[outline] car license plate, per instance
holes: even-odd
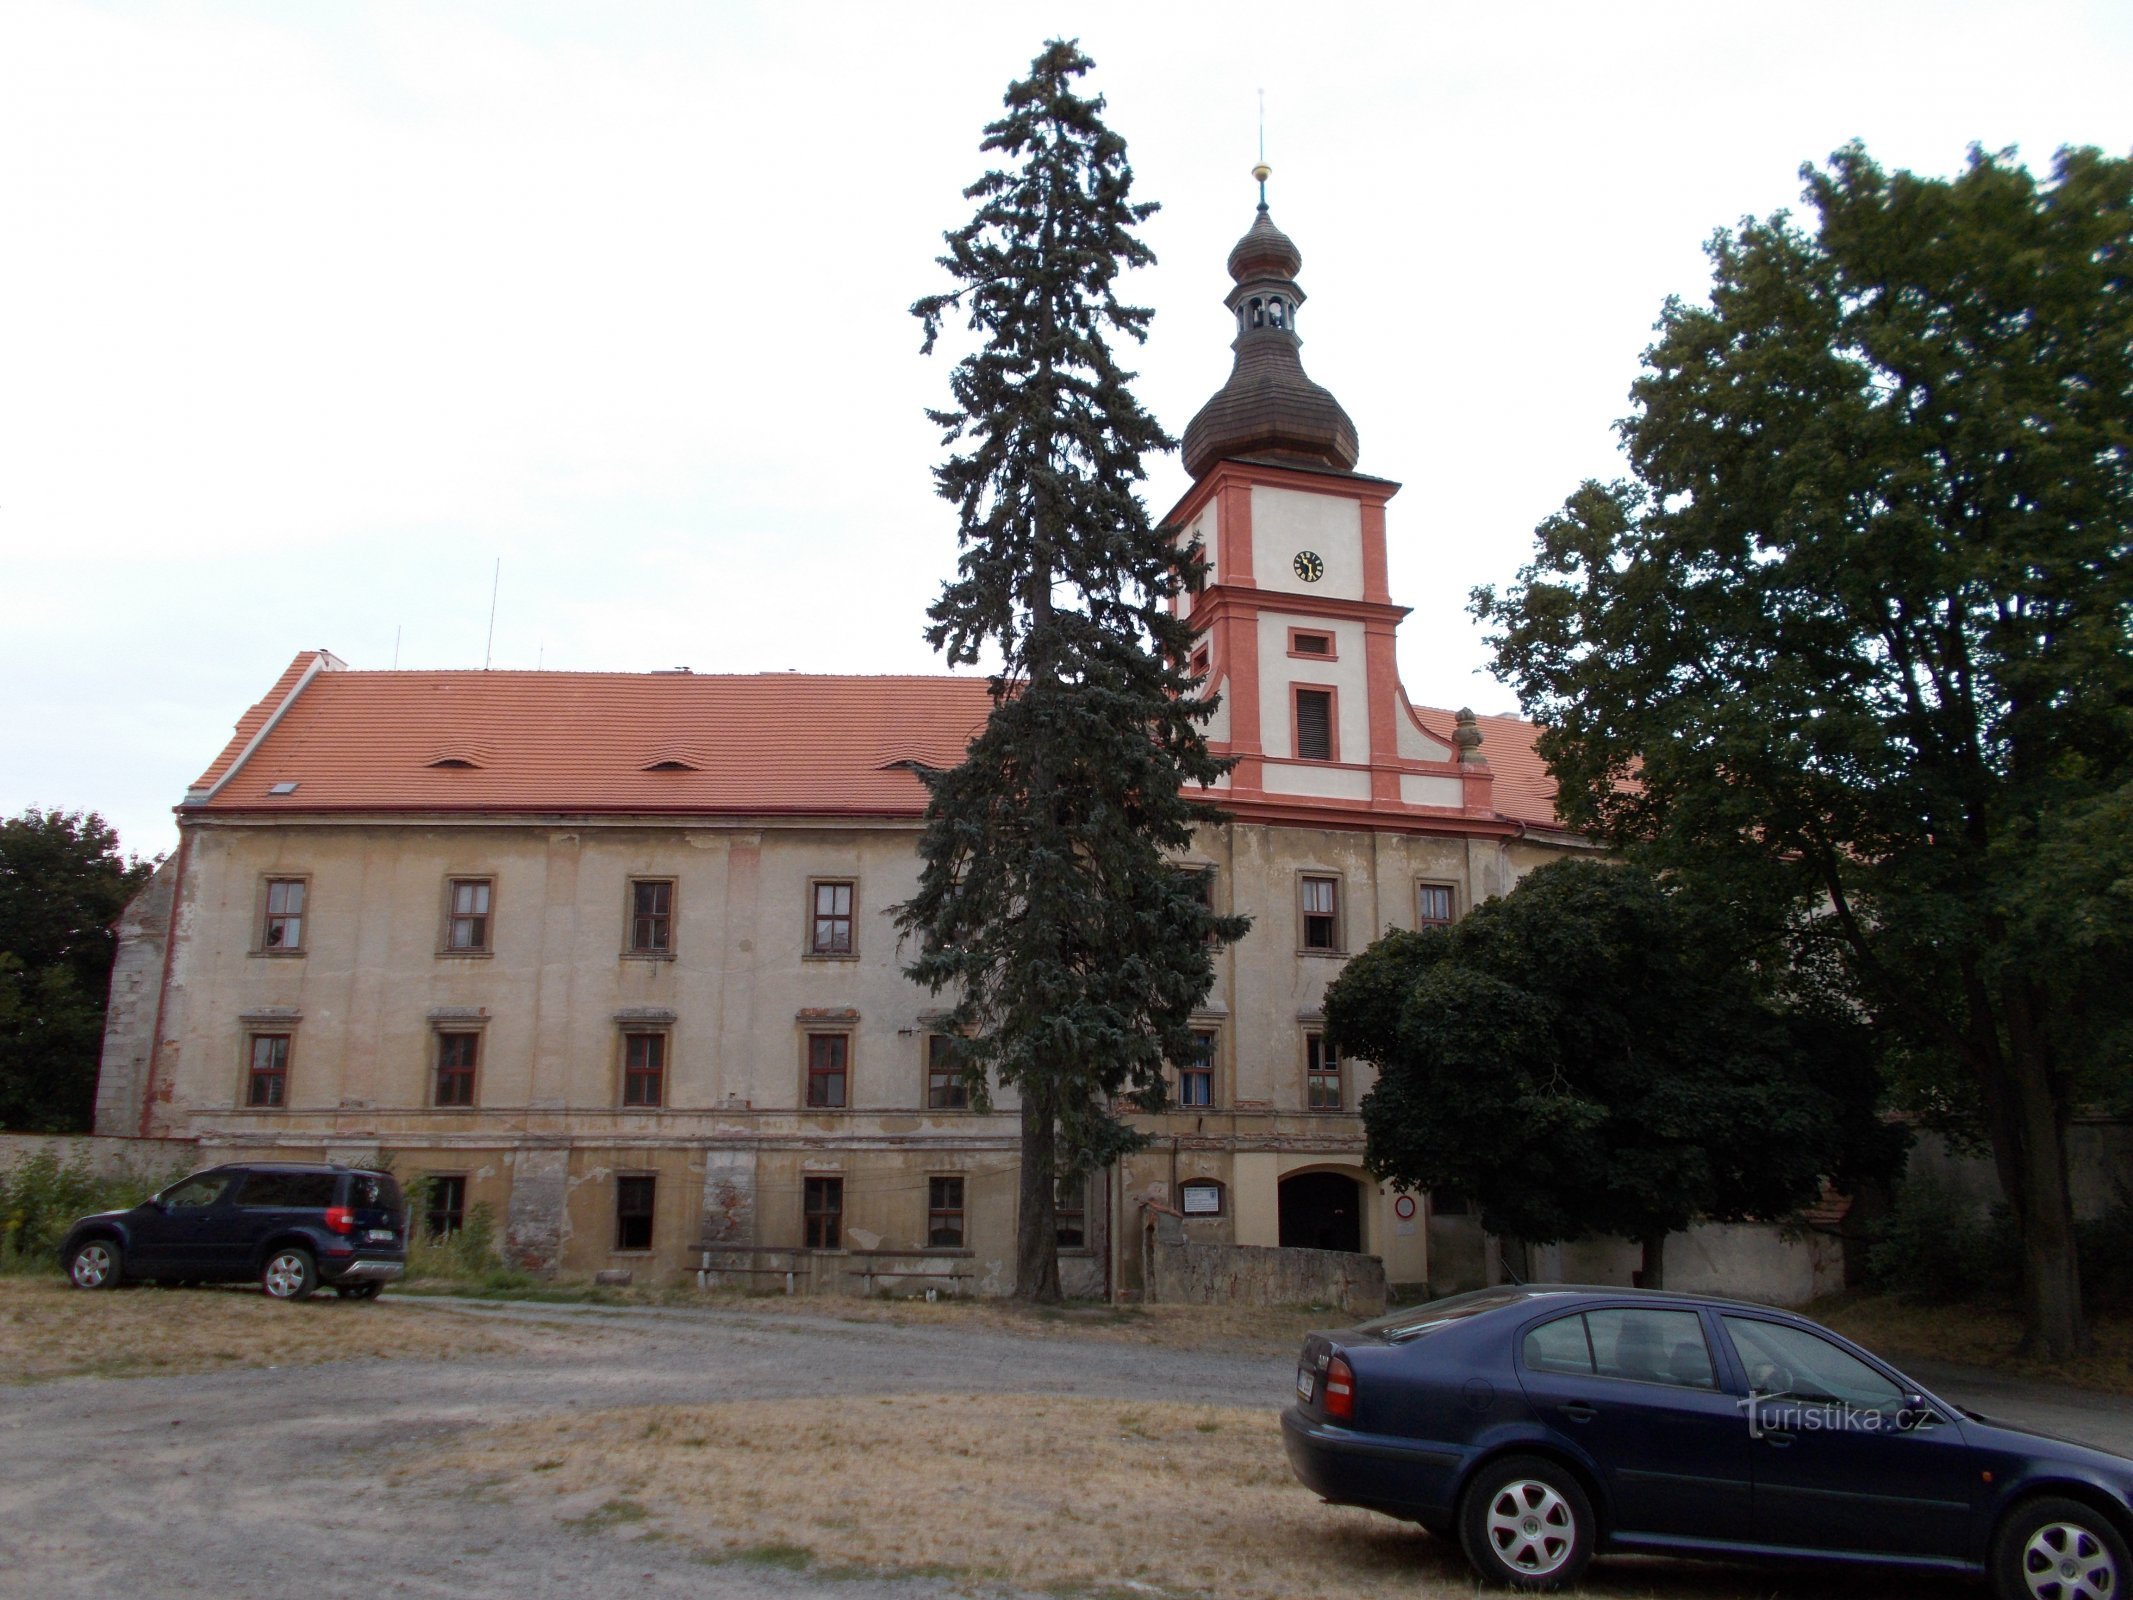
[[[369,1229],[366,1235],[367,1240],[373,1242],[391,1242],[395,1236],[392,1230],[386,1229]]]
[[[1315,1375],[1308,1367],[1300,1367],[1297,1374],[1296,1385],[1297,1391],[1302,1400],[1308,1403],[1311,1399],[1313,1394]]]

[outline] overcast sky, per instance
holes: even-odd
[[[1048,35],[1078,35],[1130,150],[1159,263],[1130,286],[1158,315],[1138,362],[1140,398],[1175,433],[1228,374],[1225,253],[1252,218],[1258,91],[1265,90],[1273,217],[1302,247],[1304,363],[1356,420],[1365,470],[1406,484],[1390,511],[1393,593],[1408,606],[1400,667],[1418,701],[1511,711],[1463,607],[1470,587],[1511,577],[1538,522],[1584,478],[1615,471],[1613,423],[1665,295],[1701,295],[1714,227],[1797,203],[1799,166],[1858,136],[1884,164],[1947,174],[1972,142],[2017,146],[2040,169],[2062,143],[2133,150],[2133,7],[2126,4],[1258,5],[1094,4],[64,4],[6,0],[0,15],[0,807],[98,808],[144,853],[172,845],[170,808],[296,651],[325,645],[358,668],[482,666],[497,559],[496,668],[932,671],[922,612],[954,560],[952,510],[930,491],[947,362],[922,358],[909,302],[939,286],[938,235],[966,218],[981,127]],[[1154,464],[1147,495],[1159,515],[1186,486],[1174,456]]]

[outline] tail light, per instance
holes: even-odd
[[[355,1214],[351,1208],[340,1206],[326,1208],[324,1215],[324,1225],[332,1232],[344,1235],[353,1234],[355,1227]]]
[[[1325,1370],[1323,1383],[1322,1406],[1329,1418],[1353,1422],[1355,1415],[1354,1375],[1350,1365],[1342,1356],[1334,1355],[1329,1361]]]

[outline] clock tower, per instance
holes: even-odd
[[[1408,610],[1393,603],[1387,588],[1387,505],[1400,485],[1356,472],[1357,430],[1337,400],[1303,372],[1298,333],[1300,251],[1268,215],[1263,165],[1257,218],[1229,254],[1234,363],[1227,381],[1186,426],[1182,454],[1194,485],[1165,520],[1181,540],[1198,541],[1208,562],[1207,581],[1186,612],[1199,634],[1193,661],[1223,703],[1208,731],[1213,748],[1236,759],[1222,803],[1240,817],[1325,822],[1329,811],[1348,814],[1359,824],[1425,829],[1432,814],[1468,832],[1493,813],[1491,776],[1470,717],[1455,730],[1431,731],[1416,714],[1397,678],[1396,631]]]

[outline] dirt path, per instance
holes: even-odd
[[[400,1359],[130,1379],[72,1379],[0,1390],[0,1592],[58,1600],[245,1600],[254,1596],[447,1596],[499,1600],[656,1595],[899,1597],[949,1592],[952,1582],[798,1570],[790,1552],[770,1545],[707,1565],[701,1549],[628,1518],[557,1514],[553,1503],[506,1495],[474,1473],[461,1480],[405,1470],[497,1425],[628,1408],[918,1394],[1035,1394],[1278,1409],[1291,1383],[1288,1356],[1183,1351],[1100,1340],[719,1310],[599,1310],[546,1306],[474,1307],[431,1303],[417,1314],[438,1319],[440,1335],[510,1332],[513,1351],[440,1360]],[[1816,1575],[1794,1580],[1639,1562],[1601,1567],[1594,1592],[1707,1600],[1746,1594],[1806,1598],[1928,1594],[1916,1580],[1898,1589]],[[2014,1419],[2042,1407],[2036,1421],[2122,1449],[2133,1444],[2133,1409],[2012,1388],[1986,1396],[1936,1373],[1942,1393]],[[1448,1548],[1387,1523],[1387,1537],[1416,1562],[1410,1594],[1470,1593]]]

